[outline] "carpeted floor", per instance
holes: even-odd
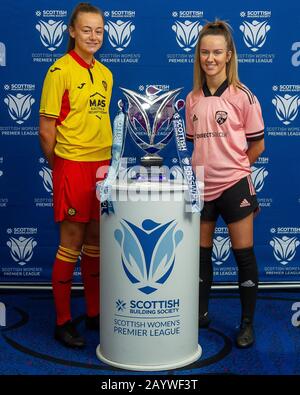
[[[252,348],[243,350],[237,349],[233,341],[239,322],[240,305],[237,293],[216,291],[212,295],[210,309],[212,324],[209,329],[200,329],[199,334],[199,343],[202,348],[202,356],[198,361],[186,367],[167,372],[155,372],[146,374],[181,376],[181,375],[300,375],[300,327],[295,326],[298,317],[297,312],[300,308],[300,292],[276,292],[272,291],[259,292],[255,325],[256,329],[256,343]],[[11,291],[0,290],[0,301],[6,305],[6,326],[0,326],[0,375],[110,375],[115,377],[119,375],[141,375],[146,373],[126,371],[108,366],[98,360],[95,351],[99,341],[99,334],[85,330],[83,323],[84,303],[82,292],[78,291],[73,293],[72,302],[72,309],[80,331],[86,338],[88,345],[84,350],[66,349],[53,339],[54,313],[52,296],[50,291]]]

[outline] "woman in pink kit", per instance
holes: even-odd
[[[197,167],[204,166],[204,206],[201,213],[200,238],[200,278],[199,313],[199,327],[208,327],[210,323],[208,312],[209,295],[213,277],[212,258],[213,237],[218,216],[221,215],[228,227],[233,252],[238,268],[238,277],[241,306],[241,323],[236,339],[236,345],[241,348],[250,347],[254,342],[254,334],[253,321],[256,302],[258,282],[258,273],[253,244],[253,217],[259,209],[254,187],[251,180],[251,166],[264,150],[264,124],[258,100],[250,90],[239,81],[237,69],[237,54],[229,26],[225,21],[219,20],[206,24],[201,31],[195,51],[194,74],[194,85],[186,100],[186,120],[187,138],[195,142],[192,157],[193,167],[197,175]]]

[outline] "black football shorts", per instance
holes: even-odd
[[[256,195],[255,189],[251,179],[251,175],[248,175],[223,192],[217,199],[205,202],[201,214],[201,220],[215,222],[220,214],[226,224],[238,221],[246,217],[252,213],[257,214],[259,210],[259,206]]]

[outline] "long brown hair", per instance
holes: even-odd
[[[199,36],[195,51],[194,66],[194,81],[193,88],[195,92],[201,89],[205,81],[205,74],[201,67],[200,62],[200,49],[201,41],[204,36],[211,35],[220,35],[224,37],[227,44],[227,50],[231,52],[231,57],[226,66],[226,75],[228,80],[228,84],[235,87],[240,84],[238,75],[237,60],[237,54],[231,31],[230,25],[224,21],[220,20],[216,20],[215,22],[210,22],[205,25],[202,29]]]
[[[97,7],[90,4],[91,3],[86,3],[82,2],[77,5],[73,10],[70,18],[69,27],[73,27],[74,29],[75,22],[77,17],[80,12],[87,13],[92,13],[101,15],[104,23],[104,15],[102,10]],[[75,39],[73,38],[69,35],[69,39],[67,48],[67,52],[75,48]]]

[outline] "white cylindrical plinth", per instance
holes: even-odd
[[[100,243],[101,258],[100,279],[100,344],[97,348],[97,356],[102,361],[116,367],[132,370],[150,371],[172,369],[187,365],[198,359],[201,354],[201,348],[198,342],[198,302],[199,280],[199,215],[187,212],[184,196],[187,191],[186,185],[167,183],[152,183],[144,182],[113,186],[113,204],[115,213],[101,216]]]

